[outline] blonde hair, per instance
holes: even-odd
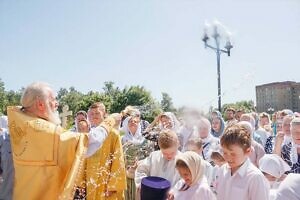
[[[175,132],[174,132],[170,130],[162,130],[164,131],[160,132],[158,139],[158,144],[161,150],[162,149],[166,149],[171,147],[178,146],[178,138]]]
[[[194,138],[192,138],[187,141],[187,144],[188,146],[191,145],[195,146],[199,149],[201,149],[203,144],[202,139],[198,137]]]
[[[129,105],[128,106],[127,105],[123,111],[121,111],[121,114],[126,117],[127,116],[136,116],[140,117],[141,114],[139,110],[133,106]]]
[[[224,157],[222,156],[220,152],[214,152],[214,150],[211,154],[211,159],[217,160],[223,162],[225,161]]]

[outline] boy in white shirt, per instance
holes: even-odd
[[[248,158],[251,152],[251,135],[249,131],[244,127],[238,124],[236,124],[226,129],[224,133],[221,138],[221,145],[224,153],[224,158],[227,163],[222,166],[218,172],[218,178],[216,188],[217,196],[217,200],[269,200],[269,184],[260,170],[254,166]]]
[[[149,176],[155,176],[164,178],[171,182],[171,188],[176,184],[180,177],[175,167],[175,156],[182,153],[178,151],[179,143],[176,133],[170,130],[164,130],[159,134],[158,143],[160,150],[152,152],[148,157],[138,163],[138,166],[135,173],[135,181],[138,192],[140,189],[142,178]],[[139,198],[139,193],[138,196]]]

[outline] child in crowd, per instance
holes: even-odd
[[[202,146],[202,142],[201,138],[193,138],[189,140],[188,139],[187,146],[187,151],[192,151],[196,153],[202,158],[202,150],[203,150]],[[209,184],[210,185],[212,181],[213,177],[213,166],[207,161],[203,159],[202,159],[201,163],[202,162],[205,169],[204,171],[204,175],[205,175]]]
[[[227,162],[225,160],[224,158],[221,153],[222,152],[218,152],[221,150],[212,150],[211,157],[211,159],[215,166],[220,167]]]
[[[213,147],[212,146],[211,160],[214,166],[212,172],[212,180],[210,184],[211,188],[212,188],[213,192],[216,192],[216,185],[218,172],[221,166],[226,163],[226,162],[223,156],[222,155],[222,150],[219,144]]]
[[[249,159],[249,156],[251,152],[251,135],[249,131],[244,127],[238,124],[232,126],[227,128],[221,138],[221,144],[223,151],[224,158],[227,163],[221,166],[220,170],[218,172],[218,179],[216,185],[217,199],[220,200],[269,200],[269,185],[266,179],[260,170],[253,165]]]
[[[290,169],[289,165],[285,162],[282,158],[275,154],[265,154],[259,161],[259,168],[263,173],[269,182],[271,190],[270,191],[270,200],[274,200],[275,199],[277,190],[282,181],[284,180],[286,176],[285,172],[289,171]]]
[[[177,183],[180,178],[178,173],[175,168],[175,156],[181,154],[178,150],[179,142],[176,133],[170,130],[163,130],[159,135],[158,139],[158,143],[160,150],[152,152],[148,157],[140,161],[136,170],[135,177],[135,181],[138,192],[138,197],[142,178],[149,176],[156,176],[164,178],[171,182],[171,188]]]
[[[87,120],[85,119],[83,119],[78,122],[76,127],[78,132],[84,132],[88,133],[90,130],[90,126]]]
[[[173,200],[171,199],[178,200],[215,200],[216,198],[212,191],[211,191],[204,174],[205,170],[203,163],[203,159],[196,153],[191,151],[188,151],[176,157],[176,168],[181,176],[181,180],[176,184],[174,188],[171,189],[168,199]]]

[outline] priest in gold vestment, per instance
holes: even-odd
[[[11,137],[12,148],[15,172],[15,182],[13,194],[13,199],[18,200],[22,199],[39,200],[73,199],[75,190],[77,184],[81,183],[82,174],[84,170],[84,159],[87,150],[90,150],[91,143],[95,146],[95,143],[91,142],[89,134],[85,133],[66,132],[59,126],[60,122],[57,111],[58,104],[55,98],[55,94],[49,85],[45,83],[37,82],[28,86],[23,93],[21,100],[22,107],[8,107],[8,118]],[[100,133],[105,135],[97,142],[98,147],[92,151],[96,151],[100,146],[109,131],[108,126],[103,126],[104,131]]]
[[[107,136],[101,148],[92,155],[87,154],[88,156],[86,163],[86,194],[87,192],[86,200],[124,200],[124,192],[126,188],[126,175],[123,152],[119,131],[115,129],[110,130],[107,135]],[[89,119],[93,125],[98,126],[104,118],[102,117],[106,115],[106,111],[104,105],[98,102],[90,106],[88,113]]]

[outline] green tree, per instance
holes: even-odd
[[[162,92],[162,99],[160,105],[163,111],[166,112],[176,112],[176,110],[173,104],[172,99],[169,95],[168,93]]]
[[[151,122],[154,118],[156,116],[163,111],[160,105],[164,105],[165,111],[171,111],[176,108],[174,108],[171,97],[167,93],[163,93],[163,98],[161,104],[152,97],[150,92],[141,86],[132,86],[121,89],[115,86],[113,82],[104,82],[103,91],[89,91],[87,94],[77,91],[73,86],[68,89],[64,88],[60,88],[57,95],[58,100],[59,104],[59,111],[61,112],[64,105],[68,105],[70,110],[75,114],[78,110],[83,110],[87,111],[90,105],[95,102],[102,102],[106,106],[108,113],[121,112],[125,107],[129,105],[136,106],[140,109],[143,118]],[[22,92],[24,88],[17,92],[13,91],[5,92],[4,82],[0,79],[0,112],[6,114],[6,107],[9,105],[19,105],[20,100]],[[73,123],[73,117],[69,117],[69,125]]]
[[[20,101],[21,97],[22,94],[24,89],[20,89],[22,90],[16,92],[12,90],[11,90],[7,92],[6,93],[6,99],[8,104],[6,106],[16,105],[20,105]]]
[[[126,103],[126,98],[125,94],[121,91],[119,87],[115,87],[113,82],[109,81],[111,82],[104,82],[104,88],[103,86],[104,94],[108,105],[108,101],[110,105],[106,106],[110,108],[106,109],[111,113],[118,113],[125,108],[123,107]]]
[[[223,104],[222,109],[223,114],[227,108],[230,107],[236,108],[234,109],[236,110],[242,110],[247,113],[250,112],[255,111],[255,106],[253,101],[251,100],[248,101],[244,100],[243,101],[235,102],[236,103]]]
[[[5,87],[4,83],[0,77],[0,114],[3,114],[5,112],[7,103],[5,91]]]
[[[87,111],[90,106],[91,105],[96,102],[102,102],[106,107],[107,112],[110,112],[111,106],[111,101],[110,97],[106,95],[103,93],[91,91],[84,95],[82,105],[80,107],[81,110],[85,110]]]
[[[60,112],[61,110],[64,105],[68,105],[69,106],[69,110],[76,111],[78,111],[79,107],[79,104],[82,99],[83,95],[81,92],[77,91],[74,87],[70,87],[69,90],[65,89],[66,88],[61,88],[59,91],[57,97],[58,95],[59,107]]]
[[[162,113],[161,108],[158,102],[155,101],[151,95],[151,93],[141,86],[135,86],[125,87],[122,91],[119,87],[115,87],[113,82],[105,82],[104,84],[104,88],[103,88],[105,96],[107,100],[110,100],[110,105],[109,109],[110,113],[118,113],[122,111],[125,107],[129,105],[136,106],[141,112],[143,118],[151,122],[157,114]]]
[[[22,90],[16,92],[12,90],[8,91],[9,92],[5,91],[5,89],[4,82],[3,82],[0,77],[0,114],[6,114],[7,110],[7,106],[18,105],[20,105],[20,101],[23,88]]]

